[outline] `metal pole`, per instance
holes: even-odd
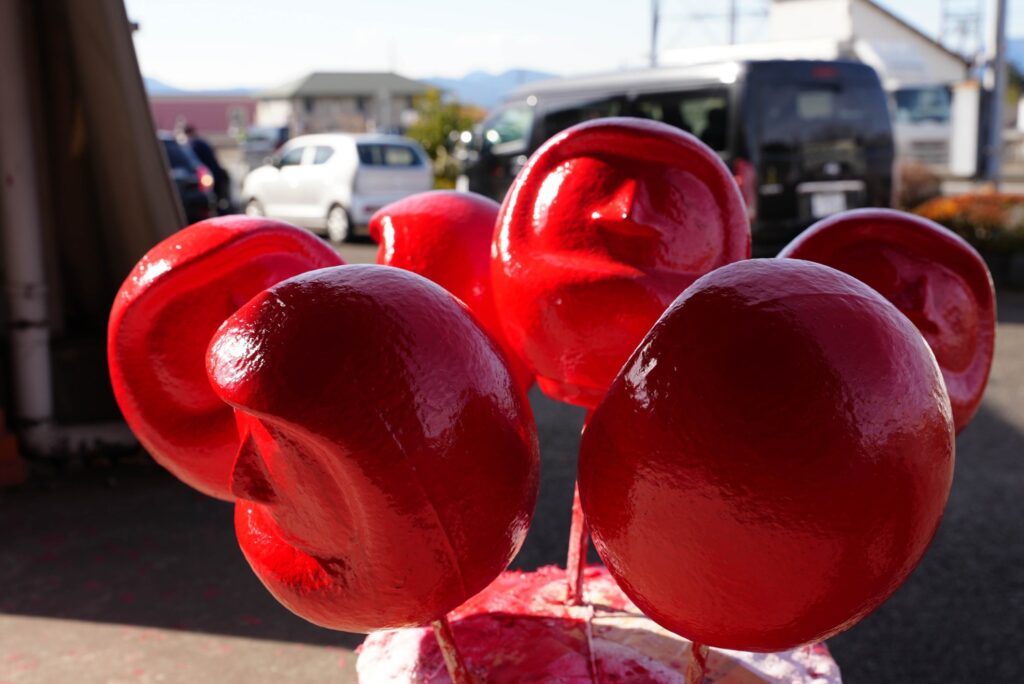
[[[658,61],[657,50],[657,40],[659,17],[659,0],[651,0],[651,14],[652,20],[651,24],[650,45],[650,65],[652,68],[657,66]]]
[[[990,45],[990,52],[993,56],[989,66],[993,71],[993,87],[991,93],[991,99],[987,153],[986,177],[992,184],[995,191],[999,188],[1001,172],[1003,109],[1006,80],[1005,53],[1006,0],[993,0],[992,10],[994,14],[993,29]]]
[[[27,77],[21,17],[18,0],[0,0],[0,147],[0,188],[2,211],[0,215],[0,230],[5,258],[5,293],[10,315],[10,336],[14,383],[15,415],[22,428],[46,441],[52,430],[54,411],[51,384],[47,290],[34,142],[35,138],[34,117],[30,105],[32,99]],[[46,443],[36,445],[44,451],[47,447]]]

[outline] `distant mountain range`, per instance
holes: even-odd
[[[242,88],[214,89],[203,89],[191,90],[178,88],[165,83],[157,79],[148,77],[143,77],[144,86],[149,95],[229,95],[233,96],[240,95],[248,95],[252,93],[252,89]]]
[[[485,108],[491,108],[498,104],[506,94],[527,83],[556,77],[556,74],[545,72],[520,69],[514,69],[498,74],[492,74],[481,71],[473,71],[459,79],[445,78],[427,78],[423,80],[446,91],[463,103],[478,105]]]
[[[474,71],[460,78],[431,78],[419,79],[443,90],[463,103],[476,105],[489,109],[497,105],[506,94],[526,83],[556,77],[553,73],[520,69],[514,69],[498,74],[492,74],[481,71]],[[154,95],[246,95],[253,93],[251,89],[240,88],[191,90],[178,88],[151,77],[143,77],[147,94]]]

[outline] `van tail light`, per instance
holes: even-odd
[[[199,188],[205,192],[212,191],[214,186],[214,178],[210,170],[204,165],[201,164],[197,166],[197,172]]]
[[[736,158],[733,163],[733,176],[740,190],[742,197],[747,208],[748,218],[752,221],[756,220],[757,212],[757,177],[755,169],[752,163],[747,160],[740,158]]]

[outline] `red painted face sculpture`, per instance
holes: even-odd
[[[722,265],[750,257],[750,236],[746,209],[730,172],[712,151],[694,137],[661,123],[632,119],[603,119],[574,126],[552,138],[536,152],[516,179],[501,210],[492,255],[494,297],[508,341],[533,370],[544,393],[557,399],[586,406],[595,406],[626,359],[671,301],[698,277]]]
[[[852,275],[881,293],[911,320],[928,342],[943,372],[958,433],[968,424],[979,406],[987,383],[994,351],[995,327],[995,304],[992,280],[984,261],[969,244],[945,228],[921,217],[886,209],[867,209],[843,213],[817,223],[788,245],[779,256],[819,262]]]
[[[232,490],[236,495],[236,531],[242,550],[256,574],[277,599],[296,614],[325,627],[359,632],[422,624],[440,617],[486,586],[510,562],[524,539],[537,496],[539,456],[532,414],[493,341],[450,293],[414,273],[378,266],[349,266],[312,272],[287,280],[261,293],[230,317],[213,338],[208,357],[208,374],[218,397],[235,408],[242,442],[233,473]]]
[[[579,463],[579,490],[596,547],[623,590],[647,615],[669,629],[699,643],[739,650],[774,651],[825,639],[855,624],[892,594],[919,562],[938,526],[950,489],[954,460],[954,434],[950,407],[939,369],[922,336],[896,308],[862,282],[833,269],[803,260],[750,260],[723,267],[697,281],[672,304],[625,365],[584,430]]]
[[[376,263],[405,269],[419,274],[440,285],[464,302],[477,318],[483,328],[496,338],[505,353],[517,384],[526,389],[533,383],[533,375],[505,340],[493,299],[491,284],[490,255],[493,232],[500,206],[494,201],[476,194],[450,191],[429,191],[411,196],[385,206],[372,217],[369,228],[371,237],[380,245]]]
[[[234,216],[200,222],[177,233],[155,246],[142,258],[120,288],[111,311],[108,330],[108,360],[115,396],[129,426],[155,460],[184,482],[206,494],[230,501],[229,474],[239,445],[232,410],[215,396],[205,374],[205,356],[210,338],[222,322],[241,305],[268,286],[302,272],[343,263],[331,248],[308,232],[277,221]]]

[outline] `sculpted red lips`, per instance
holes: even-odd
[[[233,499],[228,487],[229,475],[239,444],[232,411],[212,393],[204,368],[205,351],[215,330],[239,306],[265,288],[300,272],[343,263],[330,247],[307,232],[281,222],[235,216],[201,222],[179,232],[154,247],[140,261],[117,293],[108,326],[108,360],[115,396],[130,427],[155,460],[191,486],[213,497]]]
[[[405,269],[419,274],[440,285],[463,301],[475,315],[480,323],[501,345],[517,383],[525,389],[533,383],[533,375],[505,340],[492,294],[490,264],[492,238],[499,207],[494,201],[476,194],[450,191],[430,191],[411,196],[388,205],[377,212],[370,221],[370,234],[380,246],[376,263]]]
[[[701,643],[742,650],[779,650],[828,637],[852,625],[883,602],[916,566],[937,528],[952,480],[954,436],[949,403],[937,365],[923,338],[907,319],[868,286],[838,271],[805,261],[774,259],[746,261],[724,267],[700,279],[674,302],[631,356],[584,430],[579,463],[579,491],[596,546],[620,586],[643,611],[665,627]]]
[[[783,250],[779,256],[815,261],[848,273],[869,285],[888,299],[914,323],[928,342],[943,372],[958,433],[968,424],[979,406],[986,386],[994,352],[995,326],[995,308],[993,284],[986,265],[972,247],[950,231],[924,218],[892,210],[874,209],[847,212],[824,220],[808,229]]]
[[[668,304],[694,280],[717,267],[750,256],[750,235],[745,207],[729,171],[711,150],[691,136],[664,124],[630,119],[604,119],[581,124],[553,137],[530,160],[507,195],[498,221],[493,256],[493,288],[507,340],[534,372],[542,389],[553,398],[586,406],[594,406],[626,358]]]
[[[493,342],[449,293],[420,276],[398,269],[375,266],[348,266],[300,275],[262,292],[228,319],[211,342],[208,373],[218,396],[235,408],[242,439],[232,485],[237,496],[236,529],[241,547],[255,572],[279,601],[304,618],[330,628],[361,631],[420,624],[439,618],[487,585],[512,559],[524,539],[538,491],[538,453],[532,415]]]

